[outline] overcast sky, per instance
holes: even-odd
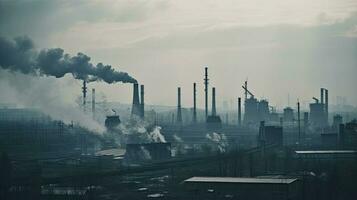
[[[0,0],[0,35],[10,38],[26,35],[33,39],[38,49],[60,47],[70,54],[81,52],[89,55],[94,62],[101,62],[112,65],[118,70],[128,72],[146,87],[146,102],[153,104],[176,105],[176,87],[182,86],[183,106],[191,107],[192,102],[192,82],[198,82],[199,105],[203,108],[203,74],[205,66],[209,66],[210,84],[217,88],[217,100],[219,104],[225,100],[229,101],[243,95],[242,85],[248,77],[249,87],[258,98],[268,98],[272,105],[287,105],[289,93],[291,106],[298,97],[303,102],[310,102],[313,96],[319,96],[319,87],[329,88],[330,102],[334,103],[337,96],[346,96],[350,104],[357,105],[357,0],[207,0],[203,1],[189,0],[168,1],[164,0],[82,0],[73,1],[47,0]],[[105,94],[110,101],[131,102],[131,85],[117,84],[91,83],[88,87],[95,87],[99,93]],[[80,82],[76,87],[67,87],[68,96],[80,93]],[[72,78],[65,76],[64,81]]]

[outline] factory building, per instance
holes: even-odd
[[[316,98],[314,97],[315,102],[310,104],[310,125],[321,128],[324,127],[328,126],[328,90],[323,88],[321,88],[321,94],[320,101]],[[325,100],[324,98],[325,96]]]
[[[285,109],[284,107],[283,114],[283,118],[284,122],[293,122],[294,120],[294,110],[290,107],[286,107]]]
[[[259,200],[263,199],[268,200],[274,200],[278,199],[283,200],[297,200],[301,198],[300,195],[302,192],[302,188],[298,179],[294,178],[257,178],[235,177],[193,177],[183,181],[186,187],[192,194],[192,199],[242,199]]]
[[[283,145],[283,128],[279,126],[265,126],[265,122],[263,120],[260,124],[258,140],[258,144],[263,145],[270,145],[272,144]]]
[[[339,141],[340,145],[346,148],[356,148],[357,144],[357,121],[356,119],[346,124],[340,124],[339,133]]]
[[[126,151],[124,157],[125,162],[128,164],[138,164],[148,162],[154,162],[159,161],[166,160],[171,158],[171,143],[145,143],[141,144],[127,144],[126,147]]]

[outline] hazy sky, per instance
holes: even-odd
[[[192,106],[192,82],[198,82],[199,105],[203,107],[203,74],[205,65],[209,67],[210,83],[217,88],[218,104],[225,100],[232,100],[243,95],[242,84],[248,78],[250,90],[258,97],[268,98],[273,105],[286,105],[289,93],[292,105],[298,97],[303,102],[310,102],[312,96],[319,96],[319,87],[329,88],[330,102],[335,103],[335,96],[346,96],[351,104],[357,105],[357,0],[207,0],[203,1],[189,0],[168,1],[164,0],[106,0],[84,0],[70,1],[40,0],[36,1],[26,0],[0,0],[0,35],[11,38],[17,36],[27,35],[34,40],[38,48],[47,48],[60,47],[72,54],[79,52],[87,53],[94,62],[102,62],[113,65],[116,69],[128,72],[146,86],[146,102],[153,104],[176,105],[176,87],[182,86],[183,106]],[[91,83],[88,87],[93,87],[107,96],[108,100],[126,102],[131,102],[131,85],[117,84]],[[67,87],[69,96],[80,92],[80,83],[75,87]]]

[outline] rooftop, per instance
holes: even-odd
[[[183,181],[186,183],[227,183],[246,184],[290,184],[298,180],[299,179],[291,178],[255,178],[237,177],[193,177]]]
[[[356,154],[357,152],[357,151],[353,150],[310,150],[308,151],[295,151],[296,154]]]

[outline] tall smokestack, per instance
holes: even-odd
[[[95,90],[96,89],[92,88],[92,114],[94,120],[95,118]]]
[[[324,104],[324,90],[322,87],[320,90],[320,100],[321,104]]]
[[[304,134],[306,134],[308,129],[309,119],[309,113],[308,112],[304,112]]]
[[[209,82],[208,75],[208,67],[205,67],[205,77],[204,81],[205,89],[205,116],[207,120],[208,114],[208,80]]]
[[[83,110],[85,113],[86,109],[86,99],[87,89],[86,82],[84,79],[82,88],[83,98]]]
[[[298,135],[299,145],[301,141],[301,134],[300,119],[300,103],[298,100],[297,104],[298,116]]]
[[[181,123],[180,124],[182,123],[182,119],[181,106],[181,89],[182,88],[178,87],[178,98],[177,113],[177,123]]]
[[[143,120],[145,116],[145,114],[144,109],[145,111],[144,102],[144,85],[141,85],[140,92],[141,94],[140,95],[141,99],[140,104],[140,115]]]
[[[196,83],[193,83],[193,123],[196,123],[197,121],[197,112],[196,108],[197,110],[196,105]]]
[[[241,99],[239,96],[238,101],[238,125],[240,128],[241,124]]]
[[[328,91],[329,90],[325,89],[325,111],[327,126],[328,124]]]
[[[139,94],[139,90],[138,85],[139,84],[135,83],[133,85],[133,97],[132,110],[131,115],[134,116],[132,115],[140,116],[140,109]]]
[[[212,116],[216,116],[216,107],[215,92],[215,87],[213,87],[212,90]]]

